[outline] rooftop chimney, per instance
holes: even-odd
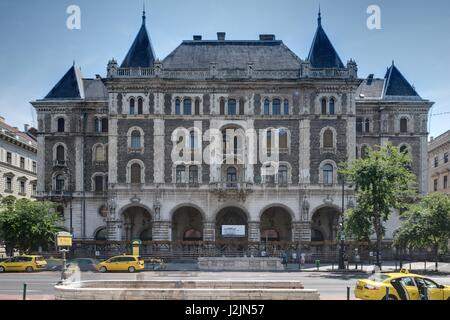
[[[202,40],[202,36],[200,35],[194,35],[193,38],[194,41],[201,41]]]
[[[274,41],[275,39],[275,35],[273,34],[260,34],[259,37],[260,41]]]
[[[98,74],[95,75],[96,79],[101,79],[101,76]]]
[[[217,40],[220,41],[225,41],[225,37],[226,33],[224,32],[217,32]]]
[[[30,125],[29,124],[25,124],[24,127],[24,132],[28,132],[28,131],[30,127]]]

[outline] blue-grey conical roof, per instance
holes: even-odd
[[[385,83],[384,96],[395,96],[416,97],[420,97],[416,91],[401,73],[398,69],[393,63],[386,73],[385,78]]]
[[[82,77],[80,69],[78,68],[74,64],[47,95],[44,99],[84,99],[84,91]]]
[[[310,50],[308,58],[313,68],[345,68],[339,56],[334,48],[332,44],[321,25],[321,15],[319,12],[318,25],[317,30]]]
[[[151,42],[150,38],[146,29],[145,22],[145,11],[142,18],[142,25],[135,39],[124,60],[121,65],[121,68],[133,68],[140,67],[145,68],[150,67],[154,64],[155,58],[155,54]]]

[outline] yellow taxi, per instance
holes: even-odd
[[[107,260],[100,263],[96,266],[96,269],[101,272],[116,271],[127,271],[131,273],[145,269],[144,268],[144,262],[143,258],[139,256],[129,255],[123,255],[119,256],[115,256]]]
[[[0,263],[0,272],[9,272],[13,271],[24,272],[22,271],[31,272],[36,271],[43,270],[47,267],[47,263],[42,256],[26,255],[22,256],[18,256],[10,258]]]
[[[354,293],[356,298],[364,300],[450,300],[450,286],[441,285],[430,279],[416,274],[409,273],[407,269],[403,269],[399,272],[393,273],[377,273],[366,279],[357,281]]]

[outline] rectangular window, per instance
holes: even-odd
[[[443,179],[443,188],[446,189],[448,188],[448,176],[444,176]]]
[[[20,157],[20,167],[21,169],[25,169],[25,158],[24,157]]]
[[[104,191],[103,176],[95,176],[95,191],[98,192],[102,192]]]
[[[35,196],[37,191],[37,187],[36,184],[32,184],[32,196]]]
[[[35,161],[33,161],[32,164],[32,170],[35,174],[37,171],[37,165]]]
[[[6,180],[6,190],[8,191],[12,191],[12,179],[11,177],[7,177]]]
[[[21,181],[20,184],[20,192],[21,194],[25,194],[26,193],[25,190],[25,181]]]
[[[184,183],[185,167],[183,166],[177,166],[176,171],[176,182],[177,184]]]
[[[12,164],[12,154],[9,152],[7,152],[7,159],[6,160],[8,164]]]
[[[362,133],[363,129],[363,119],[361,118],[357,118],[356,121],[356,132],[358,133]]]
[[[438,190],[438,181],[436,178],[434,181],[434,192],[437,192]]]
[[[448,163],[449,159],[449,153],[447,152],[445,153],[444,154],[444,163]]]
[[[434,167],[438,167],[439,163],[438,157],[435,157],[434,160]]]
[[[103,118],[101,121],[101,130],[103,133],[107,133],[108,131],[108,118]]]

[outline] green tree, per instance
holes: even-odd
[[[369,240],[374,233],[376,237],[376,264],[381,267],[380,259],[381,245],[385,232],[384,223],[389,219],[393,209],[397,209],[404,208],[405,204],[413,198],[416,193],[415,186],[415,175],[410,171],[411,158],[408,152],[401,152],[395,147],[389,144],[376,150],[369,150],[365,158],[356,160],[350,163],[341,163],[340,174],[355,185],[355,194],[357,202],[356,208],[347,211],[344,218],[344,227],[346,234],[359,240]]]
[[[448,241],[450,238],[450,196],[442,193],[433,193],[423,198],[418,204],[410,206],[408,210],[402,215],[404,219],[395,237],[395,243],[400,246],[419,249],[432,248],[434,254],[436,271],[438,268],[439,254],[439,250],[448,251]]]
[[[13,248],[17,249],[21,252],[27,252],[41,246],[45,246],[54,241],[54,235],[59,229],[58,225],[60,219],[55,209],[56,207],[54,203],[46,201],[31,201],[27,199],[23,199],[17,200],[13,197],[6,197],[1,200],[0,207],[0,222],[2,237],[7,247],[11,249]]]

